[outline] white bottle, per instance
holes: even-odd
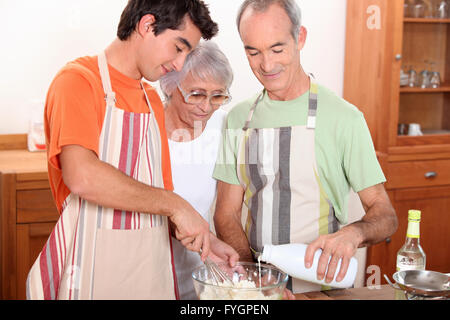
[[[337,288],[348,288],[353,286],[357,272],[357,260],[353,257],[351,258],[347,272],[344,279],[339,282],[335,281],[340,269],[341,261],[340,259],[335,273],[335,277],[331,283],[325,283],[326,276],[323,280],[317,280],[317,275],[318,261],[322,252],[321,248],[315,252],[313,263],[309,269],[304,266],[304,261],[307,245],[298,243],[293,244],[277,245],[265,245],[260,259],[275,266],[292,277],[314,283]]]

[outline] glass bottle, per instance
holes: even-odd
[[[397,264],[396,262],[397,271],[412,270],[410,269],[419,270],[425,270],[426,260],[426,256],[420,244],[420,229],[421,211],[417,210],[409,210],[408,215],[408,225],[405,244],[402,247],[397,254]]]

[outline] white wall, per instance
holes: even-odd
[[[0,27],[3,43],[0,55],[0,134],[27,133],[29,118],[41,115],[48,87],[57,71],[67,62],[80,56],[96,54],[103,49],[114,39],[121,12],[128,0],[0,0]],[[343,84],[345,37],[346,0],[297,0],[303,11],[303,24],[308,30],[308,39],[302,54],[302,63],[306,71],[314,73],[318,81],[327,86],[338,94],[342,96]],[[234,103],[248,97],[249,93],[261,89],[260,85],[255,79],[248,65],[235,24],[235,17],[241,0],[205,0],[209,5],[214,20],[219,23],[220,34],[214,39],[228,56],[235,73],[235,80],[231,89]]]

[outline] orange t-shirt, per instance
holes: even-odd
[[[48,91],[45,108],[45,130],[47,141],[48,171],[50,184],[58,210],[62,212],[62,206],[70,191],[64,183],[58,155],[61,153],[61,148],[66,145],[78,145],[95,152],[98,156],[99,141],[106,109],[105,96],[98,67],[98,58],[94,57],[83,57],[68,63],[55,77]],[[139,80],[132,79],[124,75],[109,65],[109,70],[112,88],[116,95],[116,107],[132,113],[149,113],[149,108]],[[165,129],[164,110],[163,105],[155,89],[146,83],[145,87],[160,130],[162,142],[162,162],[164,186],[166,190],[173,190],[168,142]]]

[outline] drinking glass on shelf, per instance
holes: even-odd
[[[407,135],[408,131],[408,124],[403,123],[399,123],[398,126],[398,135]]]
[[[417,0],[412,9],[412,16],[415,18],[423,18],[425,13],[425,8],[424,4],[422,0]]]
[[[442,0],[437,6],[435,12],[434,17],[437,18],[441,19],[445,19],[449,18],[449,4],[447,0]]]
[[[421,130],[421,128],[420,124],[416,123],[410,123],[409,126],[408,131],[408,135],[411,136],[422,136],[423,134]]]
[[[409,74],[405,65],[402,65],[401,69],[400,70],[400,85],[401,87],[408,86],[409,84]]]
[[[407,1],[405,1],[404,4],[404,17],[411,17],[411,4]]]
[[[420,73],[419,80],[419,86],[423,89],[431,87],[431,82],[430,84],[431,78],[431,74],[428,70],[424,70]]]
[[[418,79],[417,72],[413,69],[411,68],[408,73],[409,74],[408,85],[410,87],[414,87],[418,86]]]
[[[441,83],[440,78],[440,73],[438,72],[432,72],[432,75],[430,81],[430,86],[433,88],[439,88]]]
[[[406,73],[402,68],[400,71],[400,85],[401,87],[408,86],[409,82],[409,77],[408,73]]]
[[[433,2],[436,2],[433,0],[422,0],[423,2],[424,9],[423,17],[426,18],[433,18],[434,16],[434,8],[435,6]]]

